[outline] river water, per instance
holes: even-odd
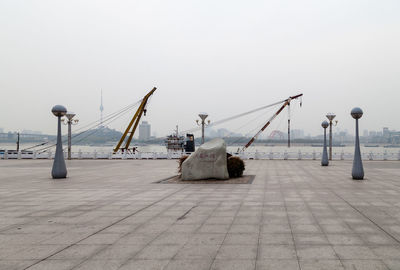
[[[255,145],[250,147],[245,151],[250,152],[256,152],[254,151],[270,153],[271,152],[296,152],[300,151],[304,153],[321,152],[323,147],[318,147],[293,145],[291,148],[281,145],[271,146],[259,145]],[[111,152],[114,146],[110,145],[108,146],[94,145],[96,146],[82,145],[72,145],[72,152],[76,152],[80,151],[85,152]],[[388,154],[393,153],[399,153],[400,148],[384,148],[383,146],[377,147],[366,147],[363,145],[361,145],[361,151],[364,153],[383,154],[386,151]],[[144,145],[142,146],[138,146],[138,151],[143,152],[167,152],[166,146],[160,145]],[[342,151],[345,153],[354,153],[354,146],[346,146],[342,147],[333,147],[333,153],[341,153]],[[10,144],[0,143],[0,149],[4,149],[11,150],[16,149],[16,144]],[[228,146],[227,148],[228,152],[236,152],[238,149],[243,147],[241,144],[236,146]],[[21,144],[20,147],[21,150],[31,147],[35,145],[34,143],[29,144]],[[30,149],[31,150],[41,150],[44,146],[39,147]],[[52,150],[53,152],[55,148],[53,146]],[[66,146],[64,144],[64,149]]]

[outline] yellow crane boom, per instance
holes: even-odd
[[[154,92],[157,88],[155,86],[150,92],[146,94],[142,101],[140,105],[122,136],[117,145],[114,149],[114,153],[121,149],[123,151],[128,151],[129,147],[130,144],[136,129],[143,114],[143,113],[146,114],[146,105],[150,97]],[[128,134],[129,132],[130,134],[127,141],[126,142],[124,147],[121,147],[121,146],[125,139]]]

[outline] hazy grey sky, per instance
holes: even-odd
[[[399,112],[400,84],[400,1],[396,0],[332,0],[294,1],[282,0],[266,1],[202,0],[164,1],[40,0],[23,1],[17,0],[1,0],[0,5],[0,81],[1,104],[0,126],[8,130],[32,129],[54,134],[56,130],[56,122],[50,111],[53,105],[62,104],[77,114],[83,125],[99,118],[100,89],[103,89],[106,115],[142,98],[153,86],[157,87],[146,117],[159,137],[168,134],[177,123],[183,129],[194,128],[197,112],[208,111],[211,120],[217,120],[281,100],[300,92],[304,93],[303,107],[294,109],[292,126],[312,134],[321,133],[320,124],[327,112],[336,112],[340,128],[353,132],[353,121],[349,114],[352,107],[359,105],[364,111],[360,129],[380,129],[384,126],[400,130]],[[128,121],[126,117],[109,125],[122,131]],[[284,115],[272,128],[286,129]],[[239,121],[226,126],[233,130],[244,123]],[[259,119],[260,123],[270,117],[270,113]]]

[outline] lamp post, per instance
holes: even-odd
[[[71,125],[75,125],[78,124],[79,119],[74,119],[73,121],[73,118],[76,114],[72,112],[67,112],[65,115],[67,119],[65,123],[64,121],[64,124],[68,125],[68,160],[71,160]]]
[[[352,178],[356,180],[363,180],[364,177],[364,173],[362,161],[360,150],[359,137],[359,131],[358,120],[362,117],[363,113],[363,112],[360,108],[356,107],[357,108],[353,108],[351,112],[351,116],[356,120],[356,129],[355,148],[352,172]]]
[[[60,105],[55,105],[52,109],[52,113],[57,117],[58,125],[57,136],[57,140],[56,151],[52,169],[52,178],[55,179],[62,178],[66,178],[67,172],[63,152],[61,134],[61,117],[65,115],[67,113],[67,109],[64,106]]]
[[[332,133],[333,119],[337,116],[333,113],[329,113],[325,116],[327,117],[329,121],[329,125],[330,129],[329,130],[329,160],[332,160]],[[335,125],[337,125],[337,122],[339,121],[335,121]]]
[[[207,127],[210,123],[210,120],[208,120],[208,124],[206,124],[205,120],[208,116],[208,114],[206,113],[200,113],[199,116],[201,119],[201,123],[199,123],[199,120],[196,120],[197,125],[201,125],[202,129],[202,138],[201,143],[204,144],[204,129],[206,125]]]
[[[323,121],[321,125],[324,129],[324,140],[323,151],[321,163],[322,166],[328,166],[329,164],[328,156],[327,151],[326,133],[326,129],[329,125],[330,124],[326,121]]]

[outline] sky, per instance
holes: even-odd
[[[353,107],[362,107],[364,115],[360,122],[360,129],[380,130],[384,127],[400,130],[399,112],[400,84],[400,1],[394,0],[267,0],[263,1],[211,0],[128,1],[82,0],[1,0],[0,5],[0,92],[1,101],[0,126],[6,131],[39,130],[48,134],[56,134],[56,119],[51,113],[52,105],[61,104],[77,114],[80,127],[99,119],[100,91],[103,90],[104,116],[139,100],[155,86],[157,90],[152,97],[145,120],[149,122],[155,135],[160,137],[172,132],[177,124],[181,130],[195,128],[198,112],[207,112],[212,122],[282,100],[300,93],[304,94],[302,108],[297,102],[291,106],[292,129],[304,129],[307,134],[316,135],[322,132],[321,123],[328,112],[337,113],[338,124],[334,129],[354,132],[354,121],[349,114]],[[262,114],[253,115],[259,120],[236,120],[216,128],[226,128],[244,133],[257,128],[271,117],[273,108]],[[109,124],[111,128],[123,131],[134,112]],[[285,110],[271,128],[285,130],[287,115]]]

